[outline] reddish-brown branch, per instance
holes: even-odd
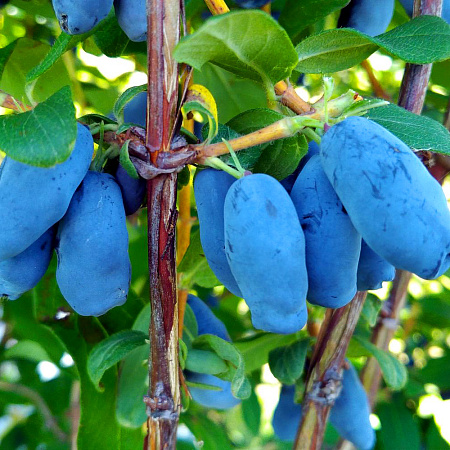
[[[178,351],[178,317],[177,304],[175,247],[177,180],[176,172],[157,176],[147,182],[148,232],[151,314],[149,329],[150,343],[149,372],[149,384],[148,395],[145,399],[148,416],[148,434],[145,447],[150,450],[175,449],[180,406]],[[146,146],[149,150],[152,163],[157,165],[158,155],[170,151],[170,139],[176,116],[178,85],[178,67],[172,56],[172,50],[178,41],[180,34],[180,0],[147,0],[148,22],[148,81]]]
[[[330,409],[339,393],[341,374],[345,355],[351,337],[358,320],[366,296],[366,292],[357,292],[352,301],[344,307],[337,309],[328,309],[315,346],[306,380],[305,395],[302,407],[302,417],[293,449],[298,450],[320,450]]]
[[[9,94],[1,90],[0,91],[0,107],[7,108],[5,109],[10,109],[16,112],[22,112],[27,111],[33,109],[32,107],[16,100]]]
[[[364,60],[361,64],[362,67],[366,72],[373,89],[374,93],[376,97],[385,99],[386,100],[391,101],[390,97],[380,84],[374,73],[371,65],[368,60]]]

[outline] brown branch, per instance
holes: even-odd
[[[303,114],[309,112],[311,109],[311,105],[307,102],[300,98],[291,84],[287,84],[285,81],[281,81],[275,84],[275,92],[280,98],[281,103],[289,108],[298,115]]]
[[[149,330],[150,342],[149,373],[149,384],[148,395],[145,399],[148,417],[148,435],[144,444],[148,450],[174,450],[176,446],[176,434],[181,406],[180,395],[178,353],[178,321],[176,279],[175,245],[177,182],[176,172],[157,176],[147,182],[148,232],[151,314]],[[148,22],[148,64],[147,131],[145,144],[150,153],[151,162],[156,166],[158,155],[170,151],[170,142],[176,117],[178,86],[178,67],[172,56],[172,51],[180,37],[180,17],[181,9],[179,0],[147,0]]]
[[[32,107],[16,100],[16,99],[9,94],[1,90],[0,91],[0,107],[1,107],[12,110],[19,113],[33,109]]]
[[[366,292],[358,292],[348,305],[338,309],[327,309],[324,322],[321,327],[319,336],[315,346],[306,380],[305,394],[302,406],[302,417],[293,448],[297,450],[320,450],[328,416],[332,405],[339,394],[341,382],[340,383],[345,354],[366,297]]]
[[[370,82],[372,86],[375,96],[379,98],[382,98],[388,101],[391,101],[390,97],[383,88],[376,77],[373,71],[373,69],[368,60],[365,60],[361,62],[361,67],[365,70],[368,76]]]

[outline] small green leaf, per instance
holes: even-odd
[[[186,361],[186,369],[193,372],[209,374],[215,375],[219,374],[228,370],[227,365],[217,354],[206,350],[191,349],[188,353]]]
[[[238,114],[249,109],[260,108],[267,106],[267,97],[263,87],[260,83],[247,79],[238,76],[213,64],[207,63],[203,66],[201,71],[194,71],[194,78],[196,82],[201,84],[208,88],[216,100],[218,112],[218,117],[219,123],[225,123]]]
[[[251,391],[251,385],[245,375],[245,365],[244,360],[241,354],[234,345],[216,336],[208,334],[203,334],[195,339],[193,342],[193,347],[202,350],[209,350],[215,352],[220,358],[228,363],[228,371],[218,374],[218,377],[226,380],[231,381],[231,389],[234,396],[241,399],[249,398]]]
[[[115,124],[116,122],[112,119],[106,116],[99,114],[88,114],[79,118],[78,121],[81,123],[89,125],[95,124],[100,125],[102,121],[105,125],[108,124]]]
[[[131,351],[124,359],[121,365],[117,396],[116,413],[117,422],[125,427],[136,428],[141,427],[147,418],[145,405],[142,400],[148,389],[148,369],[149,345],[146,344]],[[148,329],[150,320],[150,304],[147,304],[139,313],[132,327],[133,330],[148,333]]]
[[[113,113],[116,118],[120,120],[121,124],[123,121],[123,110],[127,103],[131,101],[135,96],[142,92],[146,91],[148,85],[142,85],[138,86],[132,87],[123,92],[120,96],[115,103],[113,110]]]
[[[109,57],[118,57],[124,55],[135,54],[146,54],[146,42],[134,42],[130,40],[120,27],[113,10],[110,13],[96,28],[93,37],[95,43],[103,54]]]
[[[325,1],[321,0],[287,0],[279,18],[279,22],[291,37],[295,38],[301,31],[332,13],[342,8],[348,4],[350,0],[329,0]]]
[[[247,374],[259,368],[268,361],[270,351],[276,348],[284,345],[288,345],[296,341],[297,339],[295,334],[287,335],[281,335],[270,333],[260,333],[247,339],[243,339],[234,343],[235,347],[241,352],[244,358]]]
[[[3,356],[6,359],[26,359],[34,362],[47,361],[51,361],[51,359],[46,351],[38,342],[31,340],[21,340],[11,347],[5,350]]]
[[[450,133],[445,127],[435,120],[428,117],[418,115],[392,104],[386,106],[369,110],[367,114],[368,118],[376,122],[388,130],[414,150],[429,150],[445,154],[450,154]]]
[[[247,11],[238,11],[210,18],[193,34],[182,39],[174,51],[174,56],[177,61],[186,63],[199,70],[208,62],[212,63],[242,77],[261,82],[266,85],[267,81],[275,83],[290,76],[298,58],[287,34],[271,16],[264,12],[255,10]]]
[[[71,36],[65,33],[60,34],[47,54],[41,62],[31,70],[29,72],[26,77],[27,84],[38,78],[52,67],[66,51],[70,50],[80,42],[86,39],[93,31],[85,34]]]
[[[180,285],[186,288],[190,288],[195,283],[203,287],[209,288],[220,285],[220,283],[209,266],[201,246],[199,229],[192,229],[190,243],[185,255],[179,265],[178,270],[180,274]]]
[[[305,363],[309,340],[305,339],[306,340],[301,340],[287,346],[277,348],[269,352],[269,366],[272,373],[281,383],[289,385],[294,384],[297,379],[301,376]]]
[[[338,29],[328,30],[303,40],[296,48],[299,60],[296,70],[307,73],[330,73],[347,69],[361,62],[380,47],[397,57],[411,63],[424,64],[445,60],[450,57],[450,26],[441,18],[433,16],[420,16],[395,28],[388,32],[376,37],[371,37],[352,29]]]
[[[355,30],[349,29],[335,29],[328,30],[305,39],[296,46],[296,50],[298,55],[298,63],[296,70],[305,73],[331,73],[347,69],[354,66],[364,60],[378,49],[378,46],[374,43],[365,35]]]
[[[250,149],[238,152],[239,159],[246,169],[261,173],[265,173],[279,180],[283,179],[292,173],[298,165],[301,159],[307,152],[308,147],[306,139],[303,134],[298,135],[274,141],[270,143],[253,147]],[[283,115],[275,111],[264,108],[247,111],[237,116],[227,123],[227,125],[241,135],[244,135],[256,131],[269,125],[279,120],[283,119]],[[222,158],[229,164],[233,165],[230,157],[228,155]],[[249,165],[246,160],[251,161]]]
[[[134,179],[139,179],[139,176],[134,165],[133,164],[130,159],[128,150],[129,140],[127,140],[123,145],[120,151],[119,161],[121,166],[122,166],[130,177]]]
[[[214,98],[210,91],[205,87],[199,84],[192,84],[189,88],[186,95],[185,102],[181,109],[184,118],[187,118],[189,114],[194,111],[200,113],[208,122],[208,135],[205,141],[205,145],[211,142],[217,134],[218,130],[218,121],[217,106]]]
[[[186,307],[184,315],[183,332],[183,340],[190,349],[192,342],[198,335],[198,324],[195,315],[190,306],[186,302]]]
[[[384,379],[391,389],[396,390],[401,389],[406,384],[408,377],[408,373],[405,366],[391,354],[378,348],[370,342],[358,336],[352,337],[363,347],[371,353],[377,360],[380,366]]]
[[[364,303],[363,308],[361,314],[371,327],[375,326],[376,322],[377,322],[378,314],[382,306],[382,302],[374,295],[368,294]]]
[[[261,423],[261,407],[259,403],[258,399],[253,389],[249,398],[242,402],[242,417],[245,423],[254,436],[259,436],[260,427]]]
[[[2,49],[0,49],[0,80],[2,76],[5,66],[8,61],[9,58],[13,52],[17,44],[18,40],[15,40]]]
[[[77,132],[75,117],[75,109],[72,101],[70,87],[64,87],[44,102],[39,104],[32,110],[21,114],[0,116],[0,149],[13,159],[24,163],[41,167],[49,167],[66,160],[70,155],[76,138]]]
[[[147,338],[147,335],[141,331],[133,330],[125,330],[117,333],[98,343],[92,350],[89,355],[87,365],[87,371],[92,381],[97,387],[105,371],[110,368],[129,354],[133,350],[144,345]]]

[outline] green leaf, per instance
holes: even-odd
[[[269,352],[269,366],[272,373],[281,383],[289,385],[294,384],[296,380],[300,377],[303,372],[309,342],[309,338],[304,340],[301,340],[287,346],[277,348]]]
[[[264,12],[255,10],[233,12],[210,18],[193,34],[181,40],[174,51],[174,56],[177,61],[186,63],[200,71],[205,63],[210,62],[239,76],[264,83],[268,81],[275,83],[290,76],[297,61],[296,53],[290,40],[286,33],[271,16]]]
[[[331,73],[347,69],[354,66],[364,60],[378,49],[378,46],[367,36],[355,30],[349,29],[335,29],[328,30],[305,39],[296,46],[296,50],[298,55],[298,63],[295,70],[305,73]]]
[[[253,170],[254,167],[261,155],[263,148],[262,146],[255,146],[250,148],[242,150],[237,153],[237,156],[242,167],[246,170]],[[219,124],[218,133],[211,143],[223,142],[222,139],[229,141],[242,135],[227,125]],[[220,156],[220,159],[232,167],[236,167],[234,160],[230,154]],[[207,123],[202,129],[202,136],[204,140],[207,137],[209,132],[209,127]],[[238,128],[240,124],[237,122]],[[233,122],[233,119],[228,123]]]
[[[26,78],[28,72],[43,58],[50,49],[49,45],[26,38],[21,38],[18,41],[4,68],[3,74],[1,79],[0,88],[16,99],[21,101],[27,104],[38,103],[43,101],[65,86],[71,84],[71,80],[66,67],[62,61],[58,61],[55,65],[38,80],[28,86]]]
[[[260,367],[268,362],[269,352],[275,348],[290,344],[296,341],[297,339],[295,334],[287,335],[281,335],[269,333],[260,333],[249,338],[238,341],[234,343],[235,347],[241,352],[244,358],[247,373],[249,373],[260,368]]]
[[[380,366],[385,382],[391,389],[396,390],[401,389],[406,383],[408,378],[408,374],[405,366],[391,354],[378,348],[370,342],[357,336],[352,337],[363,347],[371,353],[377,360]]]
[[[146,42],[135,43],[130,40],[122,30],[119,25],[114,12],[111,12],[107,18],[103,20],[96,30],[93,36],[95,43],[101,51],[104,54],[109,57],[118,57],[125,54],[129,54],[130,52],[139,53],[146,53]]]
[[[376,322],[377,322],[378,314],[382,306],[382,303],[379,298],[372,294],[368,294],[364,303],[363,308],[361,314],[371,327],[375,326]]]
[[[210,419],[204,408],[198,407],[197,408],[190,406],[189,410],[180,416],[180,422],[184,423],[195,436],[196,441],[201,442],[204,450],[232,450],[236,448],[236,446],[231,444],[226,432],[226,430],[222,423],[218,423]],[[198,444],[193,448],[198,448]]]
[[[94,124],[100,125],[103,121],[105,125],[108,124],[115,124],[116,122],[112,119],[106,116],[99,114],[89,114],[82,116],[77,120],[81,123],[89,125]]]
[[[450,291],[445,291],[439,294],[429,294],[420,299],[420,311],[419,324],[426,324],[434,328],[438,328],[442,329],[446,328],[450,328]]]
[[[220,283],[209,266],[201,246],[199,228],[191,230],[190,244],[178,268],[178,272],[180,273],[180,285],[186,288],[190,288],[193,284],[197,284],[203,287],[209,288],[220,285]]]
[[[234,396],[241,399],[249,398],[251,391],[251,386],[248,379],[245,376],[245,365],[244,360],[241,354],[234,345],[216,336],[208,334],[204,334],[197,337],[193,342],[193,347],[198,349],[207,350],[211,350],[217,354],[221,359],[229,363],[229,368],[228,372],[224,372],[217,375],[220,378],[231,381],[231,389]]]
[[[391,104],[386,106],[370,110],[367,114],[368,118],[376,122],[391,132],[404,142],[410,147],[415,150],[429,150],[450,155],[450,134],[448,130],[438,122],[425,116],[420,116],[406,110],[396,105]]]
[[[116,118],[120,119],[120,123],[124,122],[123,121],[123,110],[127,103],[131,101],[135,96],[142,92],[146,91],[148,85],[142,85],[138,86],[132,87],[123,92],[120,96],[115,103],[113,110],[113,113]]]
[[[420,16],[395,28],[388,32],[376,37],[371,37],[352,29],[338,29],[328,30],[303,40],[296,48],[299,60],[296,70],[307,73],[329,73],[347,69],[361,62],[380,47],[404,61],[419,64],[426,64],[444,60],[450,57],[450,26],[441,18],[433,16]]]
[[[94,343],[105,337],[105,332],[97,318],[76,316],[73,315],[63,321],[52,322],[52,327],[59,337],[65,344],[69,353],[74,360],[79,377],[80,383],[80,423],[77,438],[77,449],[119,449],[119,428],[115,418],[115,412],[117,381],[117,372],[114,367],[106,371],[102,379],[103,389],[100,393],[93,384],[87,373],[87,365],[88,353]]]
[[[59,338],[51,328],[38,322],[35,317],[34,312],[34,303],[32,293],[25,293],[21,298],[19,302],[13,301],[4,303],[4,315],[3,320],[9,323],[14,323],[14,335],[17,339],[30,340],[37,343],[44,349],[51,359],[53,363],[58,364],[66,348]]]
[[[139,177],[135,167],[131,161],[129,156],[128,147],[130,140],[127,140],[123,145],[120,151],[119,158],[120,165],[122,166],[130,177],[137,180]]]
[[[431,420],[431,422],[427,430],[426,435],[426,440],[425,449],[437,449],[446,450],[450,449],[450,445],[443,437],[439,429],[436,424],[435,420]]]
[[[287,0],[279,18],[279,22],[293,39],[304,29],[337,10],[341,9],[349,3],[349,0],[328,0],[325,2],[322,0],[304,0],[300,1],[296,0]]]
[[[0,116],[0,149],[13,159],[24,163],[42,167],[49,167],[66,160],[70,155],[76,138],[77,130],[75,118],[75,109],[72,101],[70,87],[64,87],[44,102],[39,104],[32,110],[21,114]]]
[[[5,350],[3,355],[5,359],[25,359],[36,362],[45,361],[51,361],[51,359],[46,351],[38,342],[31,340],[21,340],[11,347]]]
[[[218,118],[220,123],[225,123],[238,114],[249,109],[266,107],[267,103],[266,94],[261,84],[250,80],[239,77],[230,72],[210,63],[207,63],[203,66],[201,71],[194,71],[194,77],[195,81],[205,86],[212,94],[216,100],[218,112]]]
[[[142,427],[147,418],[145,404],[142,400],[148,389],[148,370],[149,344],[139,347],[131,351],[124,359],[121,365],[117,399],[116,412],[117,421],[123,426],[134,428]],[[150,304],[147,304],[141,311],[137,317],[132,327],[133,330],[148,333],[148,329],[150,320]]]
[[[184,315],[183,332],[183,340],[188,347],[190,348],[193,340],[198,336],[198,324],[195,315],[190,306],[186,303],[185,311]]]
[[[72,36],[62,32],[58,37],[53,45],[44,58],[39,64],[29,71],[26,77],[26,82],[29,83],[38,78],[50,69],[59,59],[65,52],[73,48],[80,42],[86,39],[92,32],[84,34]]]
[[[425,383],[429,383],[434,384],[442,390],[450,390],[450,378],[448,375],[448,369],[450,366],[450,353],[446,352],[444,356],[437,358],[428,360],[426,366],[417,373],[419,380]]]
[[[227,365],[217,354],[206,350],[191,349],[188,353],[186,361],[186,369],[193,372],[209,374],[215,375],[219,374],[228,370]]]
[[[259,434],[261,423],[261,407],[259,403],[258,399],[253,389],[249,398],[242,402],[242,416],[247,427],[251,431],[254,436],[259,436]]]
[[[407,62],[418,64],[427,64],[440,61],[444,61],[450,57],[450,26],[446,21],[439,17],[435,16],[419,16],[373,39],[379,46],[395,56]]]
[[[308,147],[306,139],[303,134],[296,134],[298,135],[278,140],[269,143],[253,147],[249,150],[239,151],[238,156],[240,161],[245,158],[252,160],[257,158],[256,163],[251,164],[243,164],[245,169],[253,169],[255,172],[268,174],[279,180],[283,179],[292,173],[297,167],[302,157],[307,153]],[[264,108],[247,111],[237,116],[228,122],[227,125],[241,135],[247,134],[256,131],[269,125],[279,120],[283,119],[283,115],[275,111]],[[231,157],[228,155],[223,158],[228,164],[232,165]]]
[[[418,424],[414,418],[412,413],[404,404],[404,398],[399,401],[378,404],[375,411],[379,418],[381,423],[381,430],[377,433],[377,437],[384,450],[417,450],[421,449],[420,429]]]
[[[181,109],[184,118],[188,118],[190,112],[197,112],[201,114],[203,118],[207,120],[208,124],[208,135],[205,141],[205,145],[211,142],[217,134],[218,130],[218,119],[217,106],[214,98],[210,91],[205,87],[199,84],[194,84],[189,87],[186,95],[185,102]]]
[[[94,347],[90,353],[87,363],[87,370],[90,378],[97,388],[102,377],[105,372],[126,356],[133,350],[144,345],[147,338],[147,335],[141,331],[133,330],[126,330],[117,333],[103,340]]]
[[[19,40],[15,40],[2,49],[0,49],[0,80],[2,77],[5,66],[14,50]]]

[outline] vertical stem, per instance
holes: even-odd
[[[321,448],[326,425],[330,410],[340,391],[340,379],[346,351],[357,322],[366,297],[366,292],[358,292],[348,305],[338,309],[327,309],[325,319],[323,323],[315,346],[306,380],[305,394],[302,406],[302,416],[293,449],[298,450],[317,450]]]
[[[151,317],[149,328],[150,344],[149,367],[149,388],[146,400],[148,419],[148,434],[145,445],[149,450],[176,449],[176,434],[180,410],[179,372],[178,361],[178,308],[177,304],[175,246],[177,179],[176,174],[160,175],[147,182],[149,264],[150,282]],[[147,123],[146,144],[151,154],[151,160],[155,164],[158,153],[168,151],[170,147],[170,138],[176,115],[178,80],[178,67],[172,56],[172,51],[179,39],[180,31],[180,0],[147,0],[148,36],[148,72]]]
[[[388,350],[389,343],[393,336],[398,325],[398,314],[405,304],[408,285],[411,278],[411,273],[401,270],[397,270],[390,293],[388,300],[384,304],[377,323],[372,333],[371,341],[379,348],[383,350]],[[381,380],[381,369],[376,359],[371,356],[368,360],[361,374],[361,379],[368,396],[369,402],[373,410],[376,398]]]

